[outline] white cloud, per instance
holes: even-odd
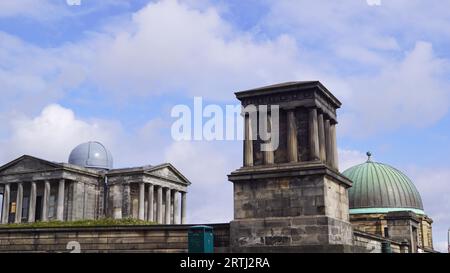
[[[98,120],[84,121],[77,118],[72,110],[59,106],[61,105],[53,104],[45,107],[39,115],[33,118],[25,116],[17,117],[11,121],[11,133],[8,138],[2,140],[2,152],[0,159],[4,163],[24,154],[36,156],[53,161],[66,162],[70,151],[77,145],[83,142],[91,140],[98,140],[106,144],[113,143],[115,132],[120,132],[120,126],[112,122]]]
[[[273,38],[269,35],[262,38],[251,32],[242,32],[223,18],[217,8],[201,3],[199,7],[187,1],[165,0],[151,3],[135,13],[129,20],[108,23],[103,32],[91,33],[84,40],[52,49],[44,49],[30,45],[7,34],[0,33],[0,58],[6,65],[0,68],[0,88],[5,91],[5,101],[12,101],[14,105],[2,109],[32,109],[35,104],[38,108],[61,97],[85,83],[111,97],[121,97],[118,101],[133,100],[140,96],[179,94],[184,96],[201,95],[209,99],[223,99],[234,100],[233,91],[282,81],[319,79],[344,103],[340,115],[342,136],[363,136],[404,127],[425,127],[433,124],[447,113],[449,102],[448,60],[436,55],[430,42],[417,42],[412,47],[399,43],[397,37],[384,28],[378,29],[377,16],[386,16],[385,12],[399,12],[394,6],[380,7],[381,13],[366,5],[363,1],[345,3],[325,2],[279,1],[270,5],[271,11],[261,29],[281,28],[282,32]],[[314,20],[316,12],[324,15],[328,20]],[[410,52],[402,53],[405,47]],[[311,48],[310,43],[318,45]],[[353,23],[360,20],[360,24]]]
[[[9,19],[14,18],[24,18],[31,19],[39,23],[50,24],[66,19],[75,19],[87,14],[96,12],[102,9],[105,9],[112,6],[120,7],[126,10],[130,7],[130,2],[122,0],[104,0],[100,1],[96,0],[46,0],[4,0],[0,2],[0,18],[5,18]]]
[[[413,50],[407,53],[400,62],[392,62],[381,69],[379,73],[368,76],[353,76],[348,78],[348,82],[352,89],[351,94],[346,100],[345,109],[341,119],[342,133],[349,135],[368,135],[378,131],[383,131],[405,126],[417,128],[425,127],[433,124],[447,114],[450,104],[450,84],[445,77],[445,72],[449,72],[448,61],[434,56],[431,44],[424,42],[418,42]]]
[[[322,1],[281,0],[273,3],[268,16],[260,24],[273,31],[284,31],[297,38],[299,47],[306,48],[307,56],[315,56],[310,66],[319,68],[318,78],[344,102],[341,117],[341,134],[347,136],[365,136],[406,127],[424,127],[432,125],[446,114],[450,106],[450,83],[448,75],[450,71],[448,56],[445,52],[434,53],[433,44],[441,46],[448,41],[450,25],[450,11],[421,1],[389,1],[376,8],[368,6],[364,1]],[[418,18],[431,18],[424,24],[418,24]],[[298,62],[304,62],[306,58],[302,55]]]
[[[60,15],[63,11],[60,6],[49,0],[16,0],[12,1],[0,1],[0,17],[9,17],[22,16],[29,17],[37,19],[42,19]]]
[[[192,8],[186,4],[173,0],[167,0],[149,4],[134,14],[128,26],[119,26],[106,36],[100,34],[97,40],[90,44],[99,54],[94,60],[91,80],[99,84],[103,89],[121,94],[127,89],[127,95],[158,94],[173,92],[183,92],[183,95],[203,95],[209,98],[233,98],[232,93],[240,88],[244,88],[296,78],[299,70],[296,60],[298,52],[295,41],[285,34],[271,40],[257,41],[253,36],[233,28],[229,23],[222,19],[216,9],[211,7],[200,10]]]
[[[80,60],[86,54],[86,50],[75,47],[69,44],[58,48],[45,49],[28,43],[14,36],[0,31],[0,58],[1,62],[0,71],[0,88],[2,95],[2,100],[0,100],[0,115],[8,115],[20,112],[27,114],[34,114],[44,106],[64,96],[66,92],[80,85],[85,79],[86,68]]]

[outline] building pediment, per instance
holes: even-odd
[[[25,173],[40,171],[45,171],[54,170],[62,167],[62,165],[41,159],[26,155],[18,158],[0,167],[0,175],[5,175]]]
[[[164,163],[166,164],[157,165],[146,171],[147,174],[158,177],[164,179],[172,180],[172,181],[188,185],[192,183],[184,176],[174,167],[169,163]]]

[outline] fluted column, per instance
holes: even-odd
[[[162,187],[160,186],[158,186],[157,195],[157,222],[160,224],[164,223],[163,222],[162,203]]]
[[[62,178],[59,182],[58,190],[57,209],[57,220],[63,221],[64,219],[64,204],[65,186],[65,180],[63,179]]]
[[[322,113],[319,113],[318,116],[318,127],[319,141],[320,159],[322,162],[326,162],[326,147],[324,123],[324,118]]]
[[[179,206],[179,193],[178,191],[174,191],[174,197],[173,204],[174,208],[173,217],[173,222],[174,224],[178,224],[180,223]]]
[[[273,164],[274,162],[274,153],[273,146],[272,148],[271,146],[269,151],[264,151],[264,164]],[[270,133],[273,139],[272,129],[272,125],[271,114],[269,113],[267,113],[267,131],[270,132]],[[268,140],[267,139],[266,144],[271,145],[272,140]]]
[[[332,167],[337,170],[338,170],[338,155],[337,148],[336,129],[336,124],[330,124],[331,145],[332,157]]]
[[[48,221],[48,210],[50,195],[50,190],[51,190],[49,181],[45,181],[44,184],[44,194],[43,198],[42,215],[42,220],[44,221]]]
[[[3,202],[2,221],[3,224],[7,224],[9,221],[10,203],[10,185],[9,183],[4,185]]]
[[[244,149],[244,166],[253,166],[253,146],[252,125],[252,121],[250,117],[250,114],[246,114],[245,117],[245,125],[244,131],[245,129]]]
[[[181,192],[181,224],[185,224],[186,222],[186,192]]]
[[[170,217],[171,219],[171,190],[170,188],[166,188],[165,193],[165,224],[171,224]]]
[[[30,191],[29,207],[28,214],[28,222],[30,223],[35,222],[35,218],[36,202],[36,182],[33,181],[31,182]]]
[[[325,136],[326,158],[326,162],[328,166],[332,167],[333,156],[332,149],[332,142],[330,128],[330,120],[326,119],[324,122]]]
[[[288,161],[291,162],[298,162],[297,132],[294,110],[288,110],[287,113],[287,143]]]
[[[154,221],[154,185],[152,184],[149,185],[148,198],[148,213],[147,220],[150,221]]]
[[[21,223],[22,216],[23,198],[23,184],[21,183],[16,184],[18,185],[16,199],[16,210],[15,219],[15,223]]]
[[[145,184],[142,182],[140,182],[139,185],[139,189],[138,210],[138,218],[141,220],[145,220]]]
[[[310,109],[309,110],[309,135],[310,155],[310,159],[314,161],[320,159],[319,137],[318,129],[317,110],[316,108],[312,108]]]

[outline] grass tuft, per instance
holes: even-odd
[[[0,228],[42,228],[65,227],[86,227],[93,226],[91,227],[112,226],[122,226],[145,225],[151,225],[156,224],[153,222],[145,221],[137,219],[131,218],[118,219],[106,218],[101,218],[103,219],[89,220],[63,221],[54,220],[50,221],[42,222],[40,221],[32,223],[15,223],[0,225]]]

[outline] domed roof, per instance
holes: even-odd
[[[72,150],[69,157],[69,163],[79,166],[88,168],[109,169],[113,169],[113,158],[111,154],[107,148],[99,142],[91,141],[79,145]]]
[[[353,185],[349,190],[349,198],[350,214],[365,213],[386,213],[392,211],[412,211],[419,214],[424,214],[422,200],[415,186],[407,176],[395,168],[385,164],[371,161],[369,151],[368,153],[369,159],[365,163],[357,165],[346,170],[342,173],[348,178],[353,181]]]

